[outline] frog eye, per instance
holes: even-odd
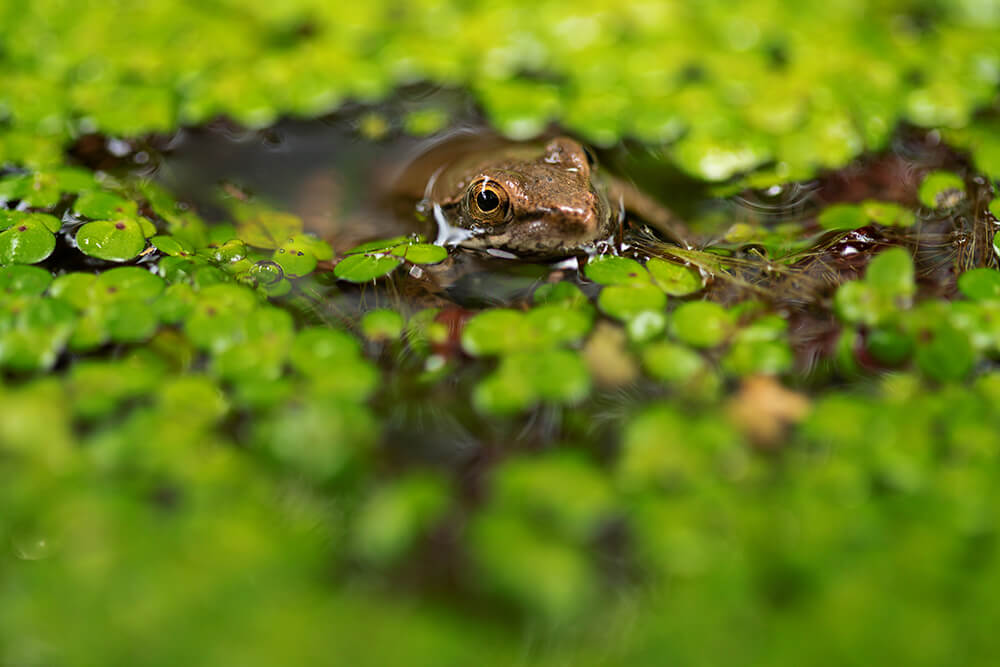
[[[506,191],[496,182],[484,179],[472,184],[469,188],[467,198],[469,210],[473,216],[484,222],[497,222],[502,220],[506,217],[509,206],[509,197]]]

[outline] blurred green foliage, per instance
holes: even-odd
[[[248,127],[265,127],[284,115],[317,116],[352,100],[376,103],[401,85],[421,81],[468,89],[497,129],[517,139],[557,122],[596,145],[631,137],[659,147],[691,176],[761,185],[809,177],[886,144],[900,122],[928,128],[969,154],[977,174],[929,171],[910,205],[872,198],[820,209],[813,226],[835,238],[866,227],[890,239],[959,209],[985,223],[996,256],[999,201],[968,201],[1000,177],[1000,133],[995,114],[1000,8],[995,2],[792,2],[476,3],[185,2],[99,3],[7,0],[0,11],[0,665],[150,664],[550,665],[993,663],[998,652],[997,464],[1000,446],[1000,271],[955,265],[948,295],[922,287],[910,247],[884,248],[822,304],[827,330],[805,333],[791,311],[751,300],[705,300],[712,286],[733,279],[725,253],[590,258],[574,281],[536,283],[520,307],[413,307],[390,296],[404,276],[450,260],[445,249],[415,237],[384,238],[337,254],[293,215],[235,195],[221,201],[227,220],[210,224],[159,186],[74,167],[64,149],[87,132],[127,138],[227,116]],[[724,242],[753,244],[775,273],[812,241],[796,221],[769,226],[733,225]],[[409,111],[402,124],[414,136],[434,133],[450,121],[440,108]],[[387,121],[373,110],[359,124],[364,137],[384,137]]]
[[[865,149],[882,148],[899,121],[960,132],[983,150],[982,170],[995,174],[996,136],[969,125],[973,111],[992,100],[1000,72],[1000,60],[995,45],[1000,13],[990,0],[912,2],[844,0],[805,7],[783,0],[764,0],[739,7],[730,2],[536,2],[474,3],[450,2],[371,3],[349,7],[322,1],[197,3],[166,0],[112,7],[100,3],[10,1],[0,7],[4,36],[0,66],[0,162],[58,166],[65,143],[83,132],[99,131],[117,136],[170,131],[179,124],[199,124],[223,113],[252,128],[269,125],[284,113],[311,116],[334,110],[347,99],[378,100],[399,85],[420,80],[470,88],[494,124],[512,137],[529,137],[555,119],[595,144],[610,144],[625,136],[670,144],[670,154],[689,172],[715,181],[767,163],[771,180],[807,178],[817,166],[840,166]],[[443,126],[439,110],[416,111],[405,125],[419,135]]]

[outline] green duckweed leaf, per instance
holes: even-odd
[[[543,284],[536,289],[533,295],[534,304],[560,304],[566,307],[572,307],[589,306],[589,301],[577,285],[565,281],[560,282]]]
[[[186,257],[195,255],[194,247],[188,242],[176,236],[158,235],[150,238],[150,243],[154,246],[162,253],[169,256]]]
[[[398,340],[402,334],[404,326],[403,316],[395,310],[385,309],[377,309],[365,313],[361,321],[361,329],[366,339],[379,342]]]
[[[346,332],[322,327],[307,327],[298,332],[290,350],[290,362],[301,373],[308,375],[320,375],[326,373],[332,367],[360,357],[360,344],[358,340]]]
[[[129,299],[118,299],[107,305],[103,312],[103,318],[108,335],[114,342],[129,343],[138,342],[148,339],[155,331],[158,325],[157,313],[142,301]]]
[[[165,286],[163,279],[146,269],[138,266],[112,268],[99,274],[93,282],[93,294],[94,298],[105,300],[114,300],[122,298],[148,302],[161,294]]]
[[[913,338],[906,333],[895,328],[876,328],[868,333],[865,341],[867,350],[880,362],[889,366],[898,366],[911,356],[914,345]]]
[[[49,293],[52,297],[60,299],[71,305],[79,311],[83,311],[91,305],[94,288],[97,278],[95,274],[76,272],[70,272],[56,278],[49,289]]]
[[[265,210],[256,210],[249,206],[237,210],[235,214],[240,223],[236,230],[236,236],[248,245],[259,248],[270,249],[276,249],[294,236],[302,232],[303,224],[300,218],[290,213]]]
[[[317,260],[324,261],[332,259],[333,255],[333,250],[329,243],[311,234],[296,234],[291,239],[298,248],[315,256]]]
[[[399,236],[389,239],[382,239],[364,243],[354,247],[346,252],[345,254],[349,255],[361,253],[374,253],[372,254],[387,252],[396,247],[410,242],[410,238],[406,236]]]
[[[667,329],[667,314],[661,310],[646,310],[641,311],[626,320],[626,330],[631,341],[642,343],[649,341],[659,336]]]
[[[590,258],[583,270],[587,278],[601,285],[648,285],[651,281],[649,273],[643,266],[633,259],[608,255]]]
[[[699,291],[703,286],[703,281],[701,275],[696,269],[676,263],[653,257],[646,262],[646,268],[652,276],[656,284],[667,294],[673,296],[685,296]]]
[[[875,325],[891,310],[891,306],[887,308],[885,300],[880,298],[879,292],[863,281],[849,281],[838,288],[835,295],[834,304],[838,317],[844,322],[858,324]]]
[[[721,306],[712,302],[703,301],[685,302],[674,311],[671,320],[671,330],[674,336],[683,342],[693,346],[705,348],[714,347],[720,344],[732,333],[734,325],[731,315]]]
[[[530,366],[533,376],[529,375],[540,397],[544,401],[562,404],[575,404],[583,400],[589,394],[591,387],[590,376],[585,364],[579,355],[570,350],[559,349],[546,352],[539,356],[529,354],[513,355],[502,362],[511,364],[511,373],[517,372],[519,368],[523,370]]]
[[[517,352],[502,357],[497,371],[477,386],[473,400],[480,410],[497,414],[507,414],[521,410],[540,400],[557,403],[574,404],[586,397],[590,390],[590,377],[583,360],[576,354],[568,350],[552,349],[538,352]]]
[[[915,214],[910,210],[892,202],[885,202],[873,200],[867,200],[861,203],[861,208],[867,218],[876,223],[885,226],[908,227],[912,226],[916,220]]]
[[[76,242],[82,252],[93,257],[109,261],[122,262],[133,259],[141,253],[146,245],[145,233],[135,219],[122,218],[114,221],[105,220],[90,222],[81,226],[76,235]]]
[[[823,229],[832,230],[852,230],[867,225],[869,218],[861,206],[854,204],[839,203],[825,208],[816,220]]]
[[[183,321],[194,308],[197,298],[192,288],[188,284],[179,283],[170,285],[165,289],[161,297],[155,300],[155,308],[159,319],[168,324],[178,324]]]
[[[184,321],[184,331],[196,346],[214,353],[218,353],[233,344],[246,339],[246,317],[257,307],[257,297],[253,291],[245,287],[224,283],[218,283],[201,288],[194,309]]]
[[[415,243],[398,246],[391,250],[391,254],[396,256],[401,257],[407,261],[417,264],[435,264],[445,260],[448,255],[446,248],[436,245],[424,243]]]
[[[245,338],[218,352],[213,359],[212,371],[226,380],[250,385],[277,381],[281,375],[284,363],[294,334],[292,318],[286,311],[276,308],[265,307],[254,310],[247,316]],[[255,399],[263,397],[256,393]]]
[[[518,381],[499,373],[495,373],[482,380],[476,387],[473,394],[473,403],[481,412],[497,415],[511,415],[525,410],[538,401],[537,391],[531,382]]]
[[[352,550],[359,558],[370,563],[387,564],[398,561],[413,547],[420,536],[426,533],[431,526],[443,517],[447,510],[451,494],[445,481],[436,476],[418,473],[381,486],[368,498],[359,512],[352,539]]]
[[[174,419],[182,419],[188,424],[214,424],[221,420],[230,410],[230,404],[224,393],[212,378],[202,375],[182,375],[165,378],[158,386],[156,402],[166,415]]]
[[[536,341],[536,331],[523,312],[508,309],[493,309],[479,313],[466,323],[461,335],[462,347],[471,356],[490,356],[509,351],[515,351],[534,346]]]
[[[323,401],[307,403],[300,407],[283,410],[268,420],[263,420],[256,425],[254,439],[259,448],[270,453],[276,460],[310,479],[322,482],[341,476],[358,464],[373,446],[377,431],[375,423],[369,412],[353,403]]]
[[[481,585],[492,593],[512,602],[528,613],[552,622],[564,622],[586,609],[596,599],[598,582],[590,564],[579,548],[565,543],[533,527],[522,518],[503,512],[488,512],[477,515],[469,528],[468,543]]]
[[[543,346],[551,346],[569,343],[582,339],[590,330],[593,318],[591,311],[575,308],[568,308],[558,305],[537,306],[526,314],[525,319],[528,325],[535,331],[538,342]]]
[[[4,231],[0,233],[0,264],[32,264],[42,261],[50,256],[55,248],[56,242],[54,234],[42,223],[34,219],[29,218],[9,227]]]
[[[116,220],[122,218],[133,218],[137,216],[137,205],[132,201],[111,193],[102,191],[92,191],[80,195],[74,203],[73,212],[78,215],[95,220]]]
[[[1000,298],[1000,271],[989,268],[976,268],[965,272],[958,278],[958,288],[967,298],[978,301],[995,300]]]
[[[688,382],[697,375],[706,371],[707,365],[704,359],[698,352],[687,347],[670,342],[663,341],[646,345],[642,351],[642,360],[644,368],[653,377],[668,384],[683,384]]]
[[[872,288],[898,302],[909,299],[916,291],[913,260],[909,253],[901,248],[891,248],[880,253],[870,262],[864,278]]]
[[[598,304],[601,310],[610,316],[621,320],[628,321],[646,312],[653,311],[662,311],[666,305],[667,299],[665,294],[660,288],[647,284],[639,285],[613,285],[603,288],[598,298]]]
[[[53,299],[37,299],[28,302],[17,315],[13,327],[0,331],[0,366],[18,371],[45,370],[51,368],[62,351],[71,334],[77,317],[73,308],[67,304]]]
[[[378,256],[362,254],[350,254],[338,262],[334,269],[334,275],[339,279],[357,283],[365,283],[387,275],[397,268],[404,260],[391,255]]]
[[[94,419],[108,415],[126,399],[142,396],[153,391],[165,373],[165,365],[156,355],[138,353],[119,361],[82,360],[74,364],[69,372],[68,389],[74,414],[87,419]]]
[[[12,200],[18,200],[24,205],[36,208],[52,208],[59,202],[62,192],[58,175],[54,172],[34,172],[36,173],[10,175],[0,181],[0,203]]]
[[[918,366],[927,375],[936,380],[944,382],[962,380],[971,372],[976,356],[969,337],[963,332],[947,324],[932,329],[929,336],[919,337],[915,357]]]
[[[791,371],[794,360],[793,351],[787,342],[782,340],[764,340],[744,339],[735,341],[727,351],[722,361],[722,367],[728,373],[739,376],[746,376],[759,374],[774,375]]]
[[[36,296],[42,294],[53,281],[53,276],[47,271],[38,267],[15,265],[14,266],[0,267],[0,292],[7,295],[28,296]]]
[[[521,457],[505,461],[493,474],[489,508],[522,516],[547,534],[558,536],[572,543],[583,544],[594,537],[604,523],[616,515],[616,499],[608,480],[601,469],[574,453],[556,452],[538,457]],[[550,493],[553,488],[559,488],[575,500],[568,503]]]
[[[54,233],[59,231],[61,227],[61,221],[53,215],[42,213],[13,210],[8,210],[0,209],[0,230],[6,229],[23,224],[30,223],[43,226],[49,231]]]
[[[315,269],[317,264],[317,258],[312,253],[308,244],[300,244],[294,237],[280,245],[274,252],[272,260],[279,265],[286,276],[293,277],[299,277],[307,275]]]
[[[963,180],[957,175],[951,172],[943,171],[932,171],[925,176],[919,188],[918,197],[921,203],[930,208],[953,208],[965,198],[965,185]]]
[[[439,131],[445,127],[449,119],[447,111],[435,108],[426,108],[417,110],[410,112],[404,117],[403,124],[404,129],[408,134],[416,136],[425,136]]]

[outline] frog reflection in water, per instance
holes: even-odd
[[[535,259],[552,259],[590,251],[603,242],[613,243],[619,236],[627,210],[657,229],[671,241],[686,243],[688,235],[681,224],[656,202],[626,184],[598,173],[592,153],[574,139],[557,137],[545,142],[501,145],[458,153],[438,165],[428,180],[418,210],[436,221],[438,228],[438,242]]]

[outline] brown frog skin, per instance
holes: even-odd
[[[440,166],[428,181],[423,206],[430,209],[439,227],[439,241],[471,248],[501,250],[518,256],[540,258],[565,256],[612,236],[618,226],[617,210],[612,209],[602,182],[595,177],[592,158],[580,143],[566,137],[557,137],[544,143],[512,144],[462,155]]]
[[[551,259],[593,251],[598,243],[619,241],[627,210],[634,218],[651,225],[672,241],[687,245],[688,233],[682,224],[654,200],[624,182],[598,173],[592,154],[580,143],[568,137],[559,136],[543,142],[525,143],[500,143],[455,150],[449,159],[438,162],[424,189],[424,197],[417,209],[424,214],[433,217],[438,226],[438,242],[532,259]]]

